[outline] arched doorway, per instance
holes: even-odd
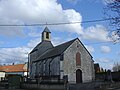
[[[82,72],[79,68],[77,71],[76,69],[76,83],[82,83]]]

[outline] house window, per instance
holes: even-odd
[[[81,56],[79,52],[77,52],[76,55],[76,66],[77,66],[81,65]]]
[[[46,38],[49,39],[49,34],[50,33],[46,32]]]

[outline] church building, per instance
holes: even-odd
[[[89,52],[78,38],[76,38],[67,42],[61,44],[57,46],[53,46],[53,45],[51,42],[51,33],[47,27],[46,26],[44,30],[42,33],[42,41],[31,51],[29,55],[30,55],[30,78],[34,78],[33,79],[40,77],[45,79],[45,77],[49,78],[53,79],[52,78],[56,77],[60,79],[61,80],[65,80],[63,79],[67,78],[68,83],[82,83],[89,82],[93,81],[95,77],[94,68],[94,63],[93,58]]]

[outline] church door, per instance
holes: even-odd
[[[82,83],[82,72],[79,68],[76,72],[76,83]]]

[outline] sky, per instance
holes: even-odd
[[[107,69],[112,69],[114,63],[120,62],[120,43],[114,43],[109,36],[110,32],[111,34],[112,27],[110,26],[108,21],[102,21],[104,22],[85,23],[81,23],[65,25],[54,25],[48,26],[50,25],[38,26],[0,26],[0,64],[6,64],[6,65],[14,63],[22,63],[27,62],[28,53],[40,42],[41,42],[41,33],[44,29],[47,26],[52,33],[51,34],[51,40],[54,45],[55,46],[60,44],[78,37],[82,42],[91,54],[92,55],[95,62],[95,63],[99,63],[102,68]],[[106,5],[104,0],[0,0],[0,25],[17,25],[38,24],[43,24],[71,22],[82,22],[92,20],[100,19],[104,19],[104,9],[105,5]],[[114,39],[118,36],[114,36],[114,38],[112,39]]]

